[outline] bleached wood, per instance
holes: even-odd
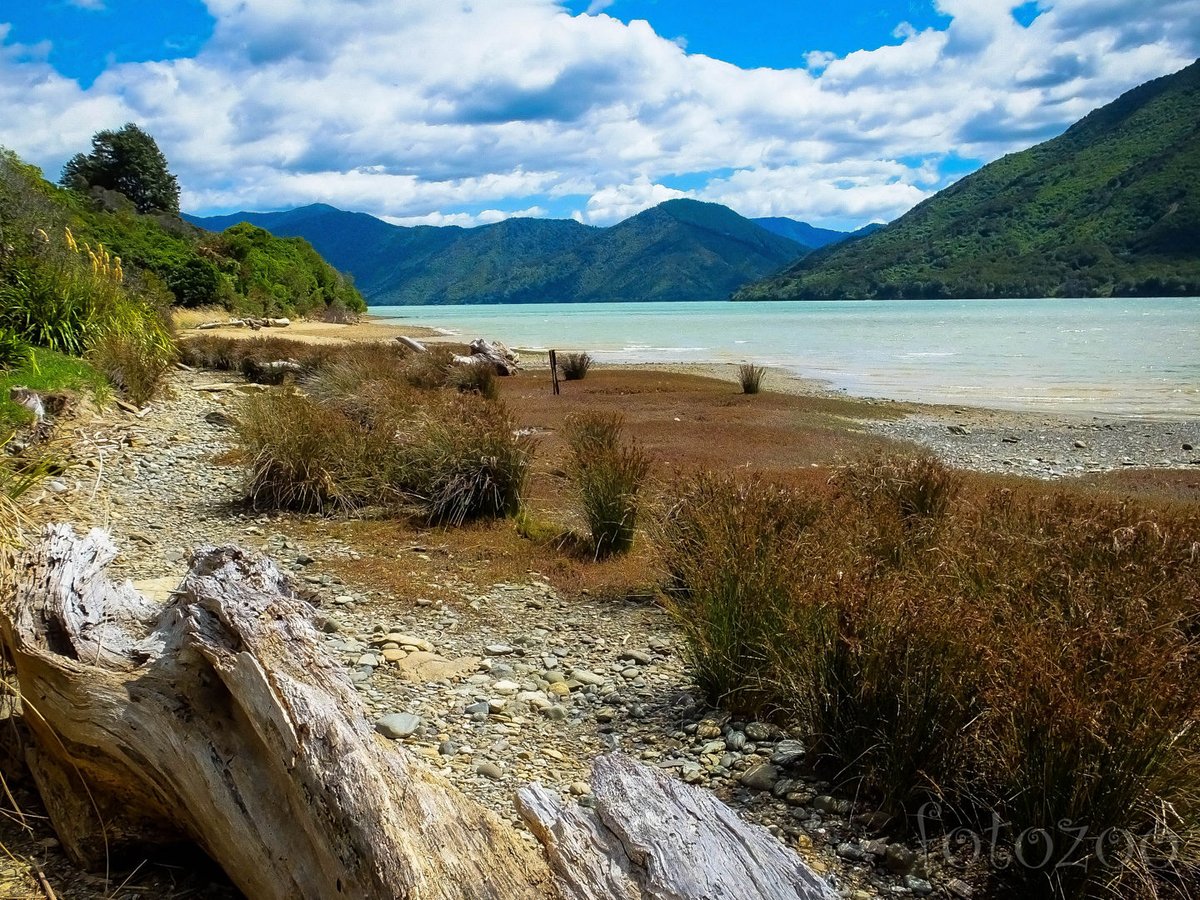
[[[558,896],[545,861],[512,828],[371,731],[356,694],[340,667],[324,652],[306,604],[294,596],[273,563],[231,547],[200,550],[175,602],[157,609],[128,586],[114,586],[103,573],[116,552],[102,531],[79,540],[68,527],[54,526],[23,563],[14,604],[0,616],[0,637],[13,661],[35,739],[30,765],[63,846],[85,865],[147,844],[192,840],[204,848],[248,897],[260,900],[307,898],[533,898]]]
[[[600,900],[607,897],[653,900],[699,900],[703,898],[727,898],[741,900],[834,900],[838,895],[806,866],[800,858],[761,827],[746,823],[711,793],[672,779],[656,770],[614,753],[596,758],[591,777],[595,812],[579,806],[567,806],[539,785],[531,785],[518,791],[517,804],[526,822],[542,842],[565,893],[575,900]]]
[[[762,829],[745,823],[713,796],[617,754],[597,758],[591,776],[596,811],[568,804],[537,784],[521,789],[516,802],[545,855],[506,823],[458,791],[401,748],[375,735],[342,668],[325,652],[308,607],[269,560],[234,547],[202,548],[170,604],[159,606],[105,575],[116,549],[101,530],[79,539],[68,526],[52,526],[18,565],[16,587],[0,605],[0,648],[13,663],[33,741],[25,756],[60,840],[70,856],[92,868],[155,844],[189,841],[200,844],[252,900],[283,898],[456,898],[478,900],[712,900],[716,898],[830,900],[834,895],[796,856]]]

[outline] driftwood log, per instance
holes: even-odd
[[[0,649],[15,669],[25,720],[33,737],[25,757],[65,851],[89,868],[146,851],[146,845],[195,842],[209,854],[251,900],[281,898],[465,898],[506,900],[620,898],[800,898],[826,900],[835,895],[765,830],[747,825],[710,795],[618,756],[600,757],[592,774],[597,812],[565,805],[537,784],[521,790],[517,803],[541,847],[465,796],[401,748],[374,734],[344,670],[324,651],[311,610],[269,560],[234,547],[201,549],[171,602],[161,607],[104,575],[117,551],[101,530],[79,539],[68,526],[52,526],[18,565],[16,590],[0,602]]]

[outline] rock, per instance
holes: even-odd
[[[724,744],[727,749],[732,750],[740,750],[745,746],[747,737],[744,732],[733,730],[725,737]]]
[[[806,747],[798,740],[784,740],[779,743],[771,756],[771,763],[778,766],[791,766],[803,759],[806,753]]]
[[[490,707],[488,701],[480,701],[467,706],[463,712],[468,715],[486,715],[490,713]]]
[[[478,774],[497,781],[503,777],[503,770],[501,766],[494,762],[486,761],[476,765],[475,772]]]
[[[929,881],[912,875],[906,875],[903,881],[904,887],[919,896],[925,896],[932,893],[933,887]]]
[[[635,650],[625,650],[618,655],[618,659],[632,661],[640,665],[647,665],[651,663],[652,657],[647,653]]]
[[[478,668],[480,661],[479,657],[464,657],[456,659],[447,659],[436,654],[419,650],[408,654],[404,659],[397,662],[397,667],[402,677],[409,681],[418,682],[431,682],[449,680],[462,677],[473,672]]]
[[[971,886],[960,879],[953,879],[946,886],[950,894],[963,900],[969,900],[973,894],[973,890]]]
[[[376,722],[375,730],[384,736],[393,739],[399,739],[409,737],[421,727],[422,719],[418,716],[408,713],[394,713],[381,718]]]
[[[959,424],[954,424],[947,426],[947,431],[952,434],[963,436],[970,435],[971,433],[970,429],[963,425]]]
[[[753,790],[770,791],[779,777],[779,768],[767,763],[754,766],[742,773],[738,780],[743,785]]]
[[[606,678],[588,670],[582,669],[573,669],[571,673],[571,678],[576,681],[585,685],[600,686],[606,683]]]
[[[484,648],[486,654],[490,656],[502,656],[514,653],[515,648],[507,644],[498,643],[488,645]]]
[[[582,796],[590,793],[590,787],[587,782],[581,781],[575,781],[570,784],[569,789],[570,793],[576,796]]]
[[[906,847],[896,844],[891,844],[885,852],[884,861],[888,869],[897,875],[901,875],[911,872],[917,860],[916,852]]]
[[[1181,449],[1185,451],[1194,451],[1194,448],[1193,444],[1185,442],[1181,444]]]
[[[499,680],[492,686],[495,692],[506,696],[516,694],[520,689],[520,685],[514,681],[508,680]]]
[[[862,847],[847,842],[841,844],[837,847],[836,852],[839,857],[853,861],[862,861],[866,860],[868,855]]]
[[[432,653],[434,649],[432,644],[426,640],[402,633],[394,632],[389,632],[386,636],[386,640],[394,642],[402,647],[408,646],[427,653]]]
[[[1073,449],[1089,449],[1088,445],[1084,441],[1080,440],[1075,440],[1073,443]]]
[[[748,739],[755,742],[762,742],[771,740],[777,732],[776,728],[770,724],[758,722],[750,722],[745,729],[745,734]]]

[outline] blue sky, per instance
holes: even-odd
[[[369,212],[399,223],[480,224],[514,215],[559,216],[605,225],[666,199],[683,195],[727,204],[745,215],[786,215],[836,229],[889,220],[960,176],[1001,155],[1055,135],[1078,118],[1138,83],[1177,70],[1200,55],[1200,0],[1038,0],[1019,4],[1000,0],[468,0],[169,0],[36,0],[0,6],[0,142],[56,177],[67,157],[86,148],[93,132],[135,120],[155,136],[183,185],[183,207],[201,213],[280,208],[317,201]]]

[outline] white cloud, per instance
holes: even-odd
[[[93,11],[101,11],[106,9],[106,5],[105,0],[68,0],[69,4],[78,8]]]
[[[269,208],[320,201],[405,221],[480,222],[505,210],[573,209],[587,222],[605,223],[683,194],[727,203],[747,215],[787,214],[817,222],[892,218],[941,186],[936,161],[950,153],[987,160],[1048,137],[1135,84],[1183,67],[1200,54],[1200,0],[1163,0],[1152,9],[1119,0],[1048,0],[1029,28],[1012,19],[1012,0],[937,0],[952,22],[946,30],[917,31],[897,21],[899,44],[837,57],[814,50],[806,56],[807,68],[747,70],[685,50],[637,20],[627,25],[606,15],[570,16],[553,0],[405,0],[205,0],[217,23],[213,37],[194,59],[110,66],[87,90],[51,69],[44,49],[16,46],[0,24],[0,109],[22,110],[0,120],[0,141],[56,176],[62,161],[86,148],[94,131],[135,120],[156,137],[184,186],[184,208],[200,211]],[[698,173],[733,170],[685,192],[663,186]]]

